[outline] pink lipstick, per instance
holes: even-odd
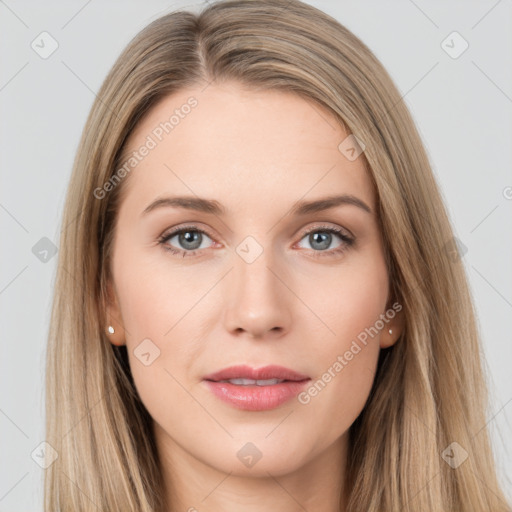
[[[308,376],[280,366],[273,365],[255,369],[245,365],[230,367],[205,377],[204,381],[212,393],[222,400],[240,409],[254,411],[260,411],[273,409],[288,401],[297,395],[311,379]]]

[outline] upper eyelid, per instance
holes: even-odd
[[[190,225],[185,225],[185,226],[174,229],[164,231],[162,235],[159,237],[160,239],[169,238],[174,236],[184,231],[190,230],[191,231],[197,231],[205,234],[209,236],[210,238],[215,239],[215,237],[206,229],[198,226]]]

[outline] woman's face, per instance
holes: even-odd
[[[397,316],[390,320],[387,272],[372,186],[358,150],[326,110],[291,93],[249,91],[234,82],[200,88],[191,88],[163,99],[139,124],[127,144],[132,161],[118,176],[126,181],[116,225],[112,263],[114,301],[107,310],[117,331],[110,339],[115,344],[126,343],[136,388],[153,420],[159,446],[169,460],[181,457],[227,472],[256,475],[287,474],[311,462],[335,446],[340,454],[349,428],[363,408],[372,385],[380,348],[392,344],[398,335]],[[248,386],[246,380],[215,384],[205,379],[222,370],[240,364],[257,370],[273,364],[296,372],[295,376],[263,372],[252,377],[292,379],[295,383],[270,381]],[[350,195],[329,205],[306,204]],[[248,378],[250,374],[235,370],[231,377]],[[176,197],[190,198],[188,203],[170,203]]]

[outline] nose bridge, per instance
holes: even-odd
[[[274,256],[271,247],[265,247],[252,236],[247,236],[236,248],[233,257],[233,270],[228,278],[227,309],[225,318],[227,328],[232,331],[241,329],[255,336],[264,335],[267,330],[288,329],[288,323],[290,318],[289,301],[286,295],[286,288],[275,275],[278,271],[279,265]]]

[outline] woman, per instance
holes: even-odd
[[[237,0],[214,3],[199,14],[176,12],[159,18],[134,38],[113,66],[94,103],[77,154],[65,208],[48,353],[47,380],[47,440],[59,456],[46,472],[45,502],[47,511],[305,510],[326,511],[511,511],[498,484],[486,426],[486,398],[475,316],[462,264],[452,250],[453,233],[419,135],[394,83],[370,50],[343,26],[320,11],[298,1]]]

